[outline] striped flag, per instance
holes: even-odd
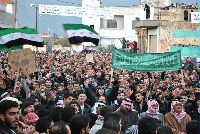
[[[98,46],[99,42],[99,36],[97,32],[89,26],[81,24],[64,24],[64,29],[67,35],[68,39],[71,45],[72,44],[76,44],[84,42],[92,42],[93,44]]]
[[[11,28],[8,28],[4,29],[0,29],[0,50],[2,50],[6,48],[8,49],[13,47],[18,48],[17,46],[21,46],[26,44],[38,47],[43,47],[43,40],[42,38],[35,29],[29,28],[17,28],[19,29]]]

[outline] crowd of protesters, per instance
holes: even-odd
[[[20,70],[19,77],[12,73],[8,60],[8,53],[4,52],[0,53],[0,116],[0,134],[195,134],[199,133],[198,123],[199,117],[198,109],[199,105],[198,64],[190,57],[186,58],[183,63],[183,69],[178,71],[148,73],[150,72],[140,72],[126,71],[112,69],[112,61],[110,53],[97,52],[93,52],[94,62],[88,62],[85,58],[87,52],[70,54],[69,52],[54,51],[52,52],[35,52],[36,60],[37,72],[29,74],[28,70]]]

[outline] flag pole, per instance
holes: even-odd
[[[19,77],[19,73],[20,69],[18,68],[15,80],[14,89],[13,91],[17,90],[16,89],[17,82]]]
[[[17,70],[17,72],[14,86],[14,90],[13,91],[17,90],[16,89],[17,82],[19,77],[20,70],[20,66]],[[21,52],[20,54],[19,61],[17,62],[20,62],[21,58]]]
[[[149,81],[148,84],[148,88],[146,96],[146,101],[148,101],[152,90],[152,86],[153,82],[152,84],[154,78],[154,74],[152,72],[152,78],[149,76],[150,77],[148,81]],[[150,71],[149,73],[151,74]],[[152,80],[152,81],[151,82],[151,80]]]
[[[111,66],[110,77],[110,82],[112,82],[113,78],[113,72],[114,74],[113,69]]]
[[[183,69],[181,69],[181,76],[182,80],[181,78],[181,83],[184,83],[184,78]]]

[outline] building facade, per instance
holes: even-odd
[[[153,8],[154,12],[154,16],[153,20],[162,20],[179,21],[189,21],[190,23],[191,19],[191,12],[198,12],[198,8],[192,5],[187,5],[177,4],[173,4],[169,6],[167,6],[162,8],[156,7]]]
[[[15,27],[16,20],[15,19],[15,3],[11,0],[1,0],[0,3],[0,27],[3,28],[11,28]]]
[[[137,41],[137,33],[133,27],[133,23],[136,19],[141,20],[146,20],[146,13],[144,9],[144,5],[140,5],[127,7],[113,7],[111,6],[107,7],[103,7],[101,4],[100,0],[83,0],[82,3],[82,7],[92,9],[103,11],[101,10],[105,11],[104,16],[105,17],[87,16],[83,16],[82,19],[82,23],[84,24],[93,26],[95,30],[99,33],[100,37],[100,46],[101,46],[105,47],[109,45],[113,45],[119,48],[123,47],[120,41],[124,36],[126,40],[133,41]],[[150,19],[154,19],[152,14]],[[83,43],[86,44],[91,44],[89,43]],[[98,11],[97,10],[97,13],[98,15]]]
[[[191,23],[191,12],[198,12],[198,8],[192,5],[177,4],[173,4],[162,8],[158,7],[151,7],[152,13],[153,11],[154,16],[153,20],[135,22],[134,26],[137,30],[138,41],[139,47],[139,52],[143,53],[148,52],[163,52],[170,51],[170,47],[173,45],[178,45],[180,44],[185,46],[190,45],[194,45],[198,46],[199,45],[198,38],[199,29],[199,25],[194,23]]]
[[[177,4],[171,4],[171,0],[159,1],[161,0],[141,0],[139,5],[132,6],[128,7],[114,7],[110,6],[106,7],[101,5],[101,0],[82,0],[82,7],[91,10],[91,12],[96,12],[90,16],[82,16],[82,23],[91,26],[99,33],[100,37],[100,46],[107,47],[105,46],[113,45],[121,49],[122,45],[120,40],[124,37],[131,42],[136,40],[138,43],[139,52],[156,52],[165,51],[169,48],[164,49],[164,48],[159,46],[159,42],[158,35],[162,35],[164,25],[160,27],[160,22],[151,20],[160,20],[173,22],[177,22],[176,24],[184,22],[188,22],[188,26],[193,24],[190,24],[191,18],[191,12],[195,12],[198,10],[196,7],[192,6]],[[150,22],[151,26],[143,27],[136,28],[134,25],[148,19],[146,17],[145,4],[150,7],[150,17],[145,23]],[[97,14],[101,11],[106,11],[103,16],[99,17]],[[157,42],[154,46],[148,44]],[[197,44],[195,40],[194,43],[190,42],[193,44]],[[93,44],[87,43],[83,43],[86,44],[91,45]],[[156,37],[152,36],[156,34]],[[165,22],[161,24],[166,24]]]
[[[184,21],[162,21],[154,20],[150,21],[141,21],[136,23],[135,28],[137,29],[138,41],[139,46],[143,48],[138,51],[142,53],[151,52],[151,53],[158,52],[166,52],[170,51],[170,47],[173,45],[181,45],[186,46],[193,45],[198,46],[199,44],[199,26],[198,24],[194,24],[190,22]]]
[[[147,4],[153,7],[165,7],[170,5],[171,4],[171,0],[141,0],[140,3],[143,4]]]

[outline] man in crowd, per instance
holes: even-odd
[[[116,99],[112,105],[111,103],[111,107],[113,108],[113,111],[116,111],[120,106],[122,102],[125,98],[125,92],[121,91],[123,92],[120,91],[119,93],[118,91],[117,100]]]
[[[78,94],[77,95],[77,99],[81,108],[80,111],[81,109],[81,114],[85,115],[86,114],[87,115],[91,113],[91,106],[90,106],[87,104],[85,102],[87,98],[87,97],[84,91],[80,90]]]
[[[136,101],[135,102],[135,108],[137,112],[138,110],[138,113],[146,112],[148,107],[146,101],[145,102],[145,98],[143,94],[144,93],[138,92],[135,94]]]
[[[89,117],[84,115],[77,115],[73,117],[70,122],[71,134],[89,134]]]
[[[16,134],[16,130],[19,124],[19,115],[20,117],[19,110],[19,105],[15,98],[14,100],[2,100],[0,103],[0,133],[3,134]]]
[[[120,107],[116,112],[117,113],[121,116],[122,128],[121,132],[122,131],[123,132],[127,131],[125,130],[130,127],[130,126],[138,123],[138,114],[134,109],[133,105],[130,99],[126,99],[124,100],[123,100]]]
[[[67,93],[65,93],[64,96],[64,107],[69,106],[70,102],[74,99],[73,94]]]

